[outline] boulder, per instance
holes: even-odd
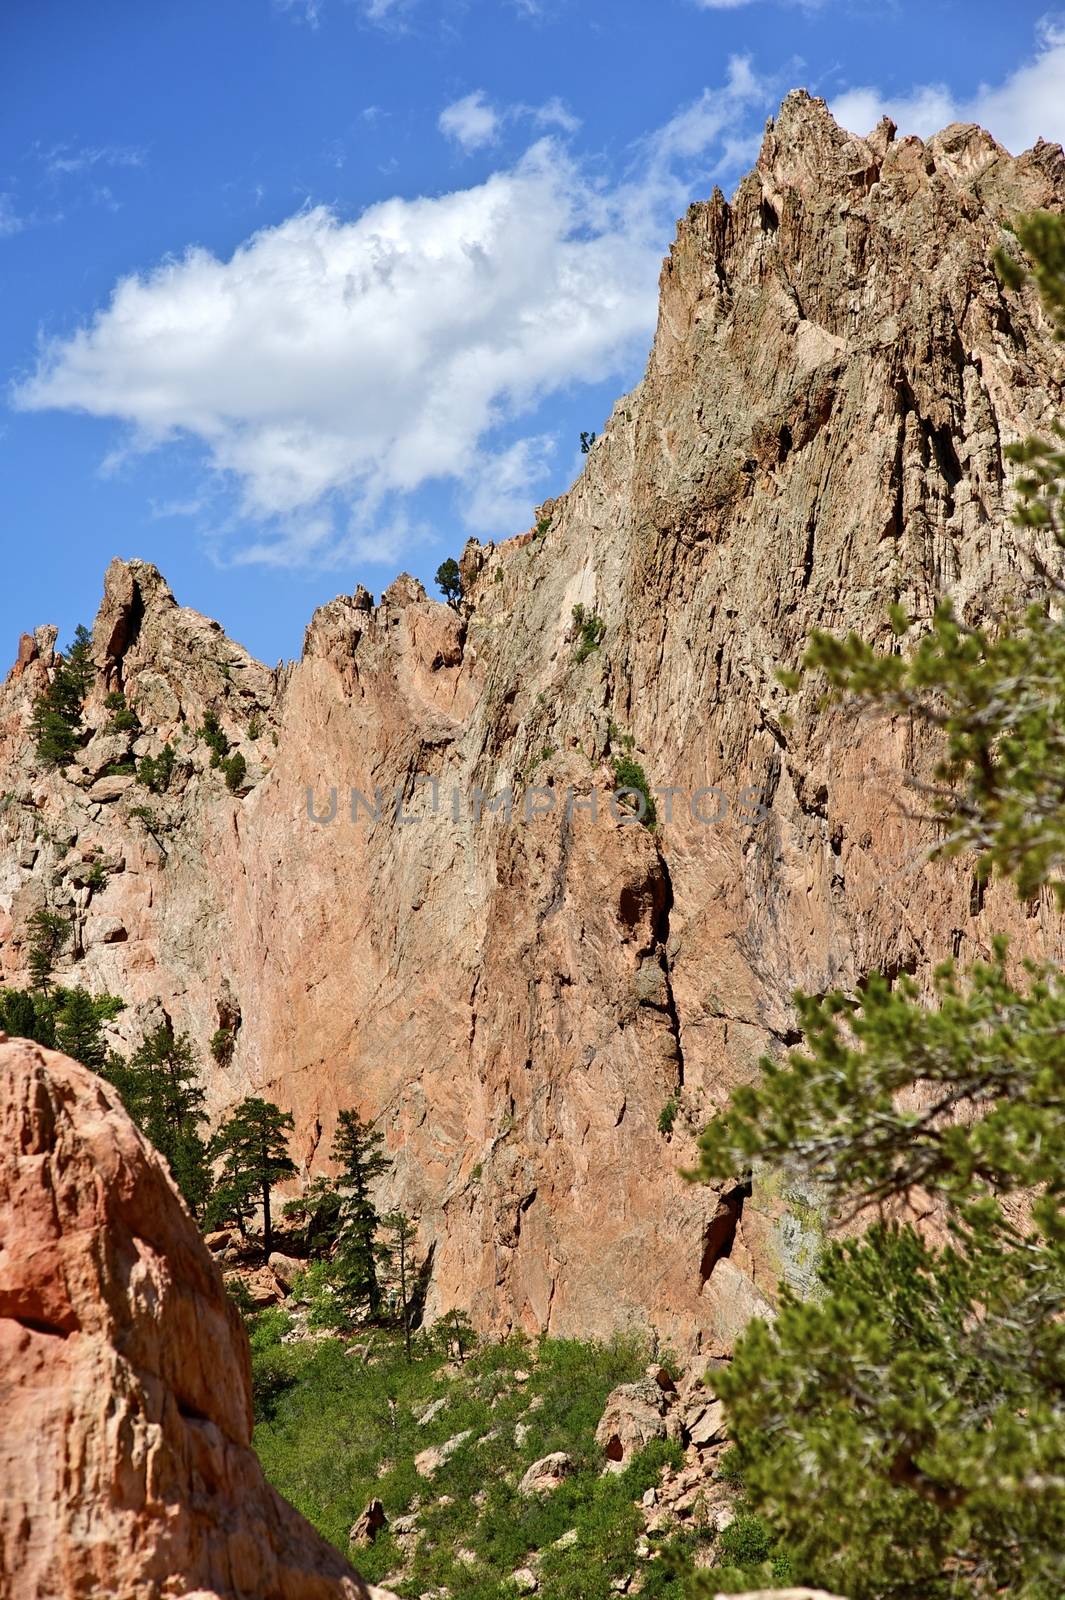
[[[99,778],[88,790],[90,800],[97,803],[109,803],[119,799],[133,787],[136,779],[131,775],[116,774]]]
[[[274,1277],[286,1293],[290,1292],[297,1277],[307,1269],[307,1262],[274,1250],[268,1258],[268,1266]]]
[[[549,1454],[532,1463],[521,1478],[518,1487],[519,1493],[524,1496],[553,1492],[564,1479],[574,1471],[571,1457],[566,1452],[558,1451]]]
[[[281,1303],[285,1298],[285,1291],[268,1266],[264,1266],[257,1269],[247,1268],[240,1268],[225,1275],[226,1285],[242,1284],[254,1309],[264,1309]]]
[[[416,1470],[422,1477],[432,1477],[435,1473],[465,1441],[471,1437],[472,1430],[466,1429],[439,1446],[432,1447],[416,1455],[413,1462]]]
[[[666,1438],[667,1433],[665,1392],[656,1380],[646,1378],[636,1382],[617,1386],[608,1397],[604,1412],[596,1431],[596,1440],[606,1454],[608,1462],[615,1470],[621,1470],[633,1455],[653,1440]]]
[[[161,1159],[130,1121],[114,1088],[62,1055],[0,1035],[0,1563],[6,1600],[69,1600],[195,1593],[197,1600],[291,1600],[389,1600],[371,1587],[266,1482],[251,1444],[252,1418],[249,1342],[218,1270]]]
[[[375,1497],[370,1500],[350,1530],[349,1541],[356,1546],[367,1547],[374,1542],[378,1533],[388,1524],[383,1504],[380,1499]]]
[[[539,1588],[539,1579],[530,1567],[526,1566],[514,1571],[511,1575],[511,1582],[519,1594],[534,1594]]]
[[[770,1590],[751,1591],[738,1595],[717,1594],[713,1600],[843,1600],[843,1597],[832,1595],[825,1591],[805,1588],[791,1588]]]
[[[700,1449],[725,1442],[727,1437],[727,1425],[724,1405],[720,1400],[709,1399],[704,1403],[685,1413],[684,1429],[688,1442]]]

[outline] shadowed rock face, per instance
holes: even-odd
[[[0,1575],[8,1600],[68,1600],[105,1595],[131,1600],[163,1594],[213,1600],[248,1595],[271,1600],[382,1600],[265,1481],[252,1447],[251,1383],[247,1339],[215,1267],[159,1158],[133,1127],[112,1090],[67,1057],[0,1036],[0,1508]]]
[[[819,100],[790,95],[731,204],[718,195],[689,209],[662,273],[660,319],[644,383],[616,407],[573,490],[540,509],[542,533],[465,550],[463,612],[430,602],[414,580],[398,580],[375,608],[364,589],[320,608],[308,628],[302,661],[271,673],[173,596],[153,567],[113,563],[95,632],[100,688],[121,686],[144,724],[138,755],[175,740],[179,763],[169,793],[156,797],[104,773],[115,756],[101,703],[82,765],[62,776],[38,771],[27,734],[32,698],[48,673],[54,636],[39,628],[0,697],[0,831],[0,982],[24,980],[27,918],[44,899],[69,908],[77,931],[60,976],[127,997],[119,1034],[133,1041],[160,1002],[201,1049],[214,1114],[247,1092],[265,1093],[296,1113],[295,1153],[306,1174],[325,1165],[338,1108],[377,1118],[396,1162],[382,1199],[419,1218],[422,1252],[433,1249],[428,1312],[460,1304],[478,1324],[590,1335],[649,1321],[677,1348],[724,1349],[782,1276],[800,1283],[810,1260],[802,1203],[732,1184],[717,1192],[684,1184],[698,1127],[764,1054],[794,1041],[793,990],[853,989],[870,967],[925,976],[942,956],[986,953],[991,928],[1011,928],[1019,953],[1061,953],[1061,919],[1045,901],[1018,911],[1008,890],[979,893],[965,867],[927,864],[928,828],[905,813],[905,778],[928,771],[929,750],[914,729],[784,694],[774,671],[795,665],[812,625],[886,638],[885,606],[898,599],[923,620],[943,592],[972,620],[1031,589],[1031,568],[1012,520],[1008,442],[1047,425],[1062,406],[1062,358],[1032,294],[1003,291],[990,264],[1016,212],[1065,204],[1065,157],[1046,144],[1014,160],[979,128],[955,125],[928,142],[844,133]],[[680,789],[654,834],[608,809],[612,761],[629,742],[652,784]],[[245,793],[231,795],[192,734],[211,705],[248,765]],[[350,816],[350,789],[390,797],[398,785],[416,822]],[[599,646],[579,662],[573,605],[603,620]],[[475,792],[510,788],[516,816],[475,812]],[[213,1064],[207,1041],[227,1017],[236,1045],[228,1067]],[[85,882],[84,853],[98,845],[113,867],[102,891]],[[685,797],[714,784],[729,802],[705,794],[695,818]],[[668,1099],[678,1107],[668,1140],[657,1125]]]

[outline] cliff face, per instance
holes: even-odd
[[[419,1219],[423,1249],[433,1246],[430,1311],[460,1303],[482,1324],[589,1334],[648,1320],[677,1345],[724,1346],[781,1275],[802,1277],[804,1199],[689,1187],[680,1177],[704,1118],[767,1052],[793,1040],[792,990],[855,985],[868,968],[923,972],[949,952],[970,960],[1006,925],[1021,951],[1061,953],[1062,923],[1047,903],[1016,909],[1006,892],[977,893],[966,869],[927,864],[928,828],[906,815],[905,779],[927,761],[915,730],[784,694],[773,673],[796,663],[812,625],[883,637],[885,606],[898,599],[921,619],[944,592],[973,620],[1031,587],[1003,447],[1061,413],[1063,364],[1033,297],[1001,290],[990,263],[1017,211],[1065,205],[1065,157],[1045,144],[1014,161],[979,128],[955,126],[928,142],[845,135],[820,102],[790,95],[737,196],[691,207],[663,270],[660,320],[645,382],[617,406],[574,489],[543,508],[538,534],[464,552],[466,603],[460,616],[401,578],[375,606],[363,590],[316,613],[299,663],[270,674],[205,619],[178,607],[157,572],[141,563],[112,564],[96,629],[98,727],[106,689],[121,686],[143,722],[138,755],[174,741],[180,759],[170,791],[158,797],[108,770],[126,746],[101,731],[65,777],[36,769],[26,726],[55,641],[49,629],[27,639],[1,697],[0,982],[24,981],[27,918],[45,899],[75,916],[68,978],[127,997],[121,1032],[134,1039],[158,1002],[201,1046],[214,1112],[255,1089],[297,1113],[296,1154],[308,1172],[324,1164],[338,1107],[379,1119],[395,1159],[389,1195]],[[655,833],[607,804],[613,758],[630,753],[662,790]],[[192,733],[210,706],[249,765],[242,792],[232,796]],[[574,605],[602,621],[602,641],[582,661]],[[236,1032],[232,1064],[216,1066],[206,1044],[220,1024]],[[102,891],[86,882],[93,847],[111,870]],[[351,788],[382,799],[378,821],[350,803]],[[512,789],[513,816],[476,804]],[[657,1126],[669,1099],[679,1107],[669,1138]]]
[[[163,1593],[217,1600],[252,1594],[270,1600],[390,1600],[386,1592],[370,1588],[266,1482],[252,1448],[251,1374],[246,1335],[219,1273],[160,1160],[133,1127],[112,1089],[66,1057],[0,1036],[0,1482],[0,1567],[8,1600],[66,1600],[105,1594],[140,1600]]]

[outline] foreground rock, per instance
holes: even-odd
[[[74,1600],[105,1595],[135,1600],[196,1594],[197,1600],[384,1600],[265,1481],[251,1445],[252,1417],[248,1347],[239,1315],[224,1291],[221,1277],[158,1157],[135,1130],[110,1087],[64,1056],[0,1035],[0,1564],[5,1600]]]

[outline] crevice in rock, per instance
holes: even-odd
[[[64,1340],[68,1338],[73,1329],[40,1318],[36,1318],[23,1315],[13,1315],[10,1319],[29,1331]]]
[[[700,1269],[700,1289],[704,1287],[718,1262],[731,1255],[742,1214],[744,1201],[751,1195],[751,1185],[748,1181],[736,1185],[730,1190],[720,1196],[717,1210],[705,1227],[703,1233]]]
[[[807,588],[813,573],[816,521],[815,517],[811,516],[806,532],[806,540],[803,558],[802,583],[803,590]]]
[[[179,1413],[184,1420],[197,1423],[207,1423],[211,1420],[203,1411],[193,1405],[181,1395],[177,1395],[177,1404]]]
[[[667,860],[659,848],[658,856],[664,893],[661,904],[657,912],[653,929],[656,944],[661,950],[665,989],[665,1010],[674,1044],[677,1066],[676,1091],[683,1089],[685,1082],[685,1063],[680,1020],[672,987],[668,949],[670,926],[670,918],[674,902],[674,897],[671,876]]]

